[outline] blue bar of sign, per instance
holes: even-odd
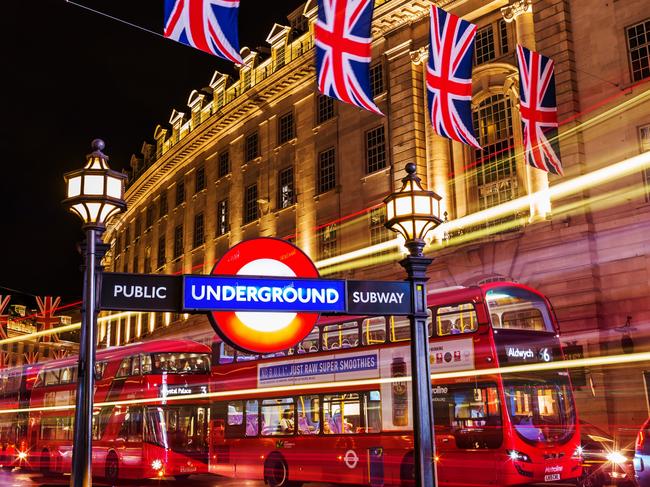
[[[183,279],[183,311],[216,311],[223,310],[242,311],[301,312],[344,312],[346,308],[345,281],[336,280],[286,278],[269,278],[209,276],[195,276],[185,275]]]

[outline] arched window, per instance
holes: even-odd
[[[475,151],[479,208],[483,209],[497,205],[515,198],[518,193],[511,109],[510,101],[504,94],[495,94],[481,101],[474,113],[474,125],[479,142],[484,149]]]

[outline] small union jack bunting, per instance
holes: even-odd
[[[527,163],[536,168],[559,175],[563,174],[559,153],[557,107],[555,93],[554,63],[551,59],[518,44],[517,50],[520,84],[520,109],[523,135],[524,153]]]
[[[53,316],[59,306],[61,299],[60,297],[54,298],[50,296],[44,297],[36,297],[37,305],[40,312],[36,317],[36,322],[40,325],[38,331],[46,331],[51,329],[55,326],[59,324],[61,318]],[[51,341],[58,342],[60,338],[55,334],[51,335],[46,335],[40,338],[44,342],[49,342]]]
[[[239,52],[238,25],[239,0],[165,0],[164,37],[174,40],[238,64],[244,64]]]
[[[426,81],[430,119],[434,130],[439,135],[479,148],[481,148],[474,134],[471,107],[472,83],[472,63],[475,37],[477,26],[432,5],[430,17],[430,39]]]
[[[314,32],[316,51],[317,80],[318,88],[321,93],[380,115],[383,115],[374,102],[371,92],[369,71],[371,58],[371,28],[374,0],[318,0],[318,16]]]

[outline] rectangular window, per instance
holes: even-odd
[[[294,180],[293,168],[289,167],[279,172],[278,179],[278,208],[281,209],[290,207],[295,203]]]
[[[322,350],[336,350],[357,347],[359,343],[359,324],[355,321],[322,326]]]
[[[217,207],[217,236],[222,236],[229,232],[229,210],[228,199],[225,199],[218,202]]]
[[[312,435],[320,433],[320,400],[318,395],[305,395],[299,397],[297,403],[297,429],[299,435]]]
[[[495,48],[493,26],[490,24],[477,30],[475,44],[475,64],[478,65],[492,60],[496,57]]]
[[[144,263],[143,272],[146,274],[151,273],[151,247],[149,246],[148,245],[145,249]]]
[[[193,110],[192,112],[191,117],[191,124],[193,129],[197,127],[200,123],[201,115],[200,108]]]
[[[386,152],[384,126],[383,125],[366,132],[366,173],[369,174],[382,169],[386,167]]]
[[[164,266],[166,262],[166,240],[164,235],[159,238],[158,243],[157,264],[158,268],[160,268]]]
[[[254,132],[245,137],[245,146],[244,150],[245,152],[245,162],[249,162],[253,160],[259,156],[259,140],[258,133]]]
[[[204,241],[205,241],[204,236],[204,217],[203,213],[195,214],[194,223],[193,245],[193,249],[203,245]]]
[[[334,148],[330,148],[319,153],[318,158],[318,193],[321,194],[335,188],[336,184],[336,156]]]
[[[631,70],[632,81],[639,81],[650,76],[650,19],[631,26],[626,29],[629,58]]]
[[[135,220],[134,229],[134,236],[136,241],[140,240],[142,228],[141,227],[141,217],[142,216],[138,215]]]
[[[206,186],[205,173],[205,169],[202,165],[201,167],[197,168],[195,176],[195,193],[202,191]]]
[[[363,432],[361,417],[362,416],[363,406],[361,399],[361,395],[357,393],[346,393],[348,394],[323,395],[323,416],[324,414],[323,434],[354,434]]]
[[[222,107],[224,106],[224,92],[225,91],[221,90],[217,93],[216,102],[216,109],[218,110]]]
[[[441,336],[454,335],[475,332],[478,328],[478,320],[475,308],[471,302],[462,304],[439,307],[436,312],[436,335]]]
[[[378,62],[370,67],[370,71],[369,75],[370,79],[371,94],[373,98],[381,94],[385,91],[384,84],[383,70],[383,66],[381,62]]]
[[[159,209],[159,217],[161,218],[164,216],[168,214],[168,205],[167,194],[168,193],[164,192],[160,194]]]
[[[245,91],[249,89],[252,85],[252,76],[251,69],[248,69],[243,72],[243,86],[242,91]]]
[[[389,240],[390,236],[390,230],[387,229],[385,225],[386,219],[386,209],[383,204],[381,207],[373,209],[369,212],[370,242],[372,246]]]
[[[639,126],[639,130],[640,146],[641,152],[646,152],[650,151],[650,124],[640,127]],[[644,168],[644,180],[646,192],[646,201],[650,202],[650,167]]]
[[[276,399],[268,399],[262,401],[261,410],[261,423],[262,425],[261,436],[282,436],[294,434],[294,424],[295,410],[293,398],[278,398]]]
[[[286,49],[284,44],[282,44],[275,49],[275,69],[276,71],[280,69],[285,66],[286,60]]]
[[[500,46],[500,51],[502,55],[508,53],[509,49],[508,38],[508,29],[506,21],[504,19],[500,19],[498,23],[499,32]]]
[[[178,206],[185,202],[185,185],[183,180],[179,180],[176,186],[176,198],[175,202],[176,206]]]
[[[334,99],[326,95],[318,94],[317,97],[317,124],[321,124],[330,119],[334,117]]]
[[[258,185],[254,184],[247,187],[245,191],[244,200],[244,224],[251,223],[259,218],[258,201],[257,203],[258,195],[257,186]]]
[[[374,317],[363,320],[362,325],[362,345],[376,345],[385,343],[386,339],[386,321],[385,317]]]
[[[131,245],[130,232],[130,225],[127,224],[125,232],[125,250]]]
[[[137,273],[139,272],[138,263],[138,256],[136,253],[133,257],[133,266],[132,271],[133,273]]]
[[[221,178],[225,176],[230,173],[230,164],[229,151],[225,150],[219,154],[218,165],[218,177]]]
[[[294,118],[293,112],[289,112],[282,116],[278,120],[278,143],[281,144],[287,142],[295,137]]]
[[[153,218],[154,212],[153,205],[149,205],[147,208],[146,213],[146,226],[147,230],[151,228],[153,225]]]
[[[322,227],[317,231],[318,245],[318,257],[320,261],[337,255],[337,224],[330,224]]]
[[[181,257],[183,253],[183,224],[176,226],[174,230],[174,242],[173,253],[174,259]]]

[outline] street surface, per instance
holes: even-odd
[[[160,480],[138,481],[121,481],[119,485],[127,487],[184,486],[190,484],[194,487],[265,487],[264,481],[249,481],[237,479],[228,479],[216,476],[203,475],[201,476],[193,476],[188,480],[177,481],[172,478],[165,478]],[[10,471],[0,470],[0,487],[57,487],[69,485],[69,476],[61,476],[44,478],[41,473],[18,470]],[[316,483],[308,483],[308,487],[332,487],[336,484]],[[107,487],[110,485],[95,479],[93,485],[99,487]],[[555,487],[567,487],[574,484],[551,484]]]

